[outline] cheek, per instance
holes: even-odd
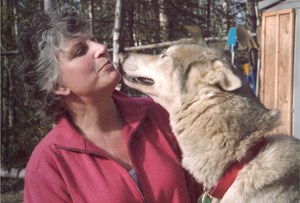
[[[90,80],[94,77],[96,76],[94,64],[90,61],[92,60],[83,60],[76,62],[65,65],[63,67],[61,70],[61,74],[63,83],[67,84],[71,82],[76,82],[80,83],[81,82]]]
[[[94,61],[89,59],[83,58],[81,60],[75,61],[70,65],[73,67],[73,71],[79,73],[77,74],[81,74],[85,75],[90,73],[94,73],[95,71],[95,66]]]

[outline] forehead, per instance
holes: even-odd
[[[60,44],[60,51],[62,52],[66,52],[70,50],[75,45],[79,43],[82,43],[86,41],[86,40],[91,38],[92,36],[91,34],[87,33],[79,33],[78,35],[70,37],[62,37]]]
[[[200,46],[193,44],[184,44],[180,45],[175,45],[170,47],[166,50],[166,54],[176,56],[181,56],[183,54],[193,54],[193,55],[197,54],[201,54],[202,50],[203,51]]]
[[[74,46],[78,40],[77,38],[70,39],[64,38],[60,43],[60,47],[58,51],[56,52],[56,56],[59,61],[61,61],[65,59],[70,58],[69,56],[72,51],[72,50]]]
[[[181,45],[177,45],[169,47],[166,51],[165,54],[172,58],[176,61],[182,63],[182,62],[187,63],[192,62],[198,59],[203,53],[203,51],[201,47],[197,45],[193,44],[183,44]]]

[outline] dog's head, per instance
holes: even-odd
[[[242,86],[242,81],[223,53],[205,46],[203,47],[191,44],[182,44],[169,47],[166,51],[159,55],[131,54],[121,56],[123,76],[125,84],[132,88],[137,89],[152,97],[155,101],[159,103],[168,110],[168,106],[174,106],[182,105],[185,101],[188,98],[193,100],[205,97],[211,97],[215,94],[221,91],[234,91]]]

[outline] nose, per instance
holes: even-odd
[[[95,42],[94,41],[94,46],[95,50],[94,55],[95,58],[105,57],[109,57],[108,52],[108,50],[106,46],[102,44]]]

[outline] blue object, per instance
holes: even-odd
[[[250,71],[251,77],[253,88],[254,94],[256,94],[256,84],[255,75],[253,69],[253,67],[250,67]]]
[[[235,27],[231,27],[228,33],[228,37],[227,44],[228,46],[231,50],[231,61],[234,66],[234,64],[235,48],[237,44],[237,31]]]
[[[231,27],[228,33],[228,37],[227,44],[230,49],[233,45],[235,47],[237,44],[237,29],[235,27]]]
[[[248,86],[250,83],[250,76],[248,75],[245,76],[245,81]]]

